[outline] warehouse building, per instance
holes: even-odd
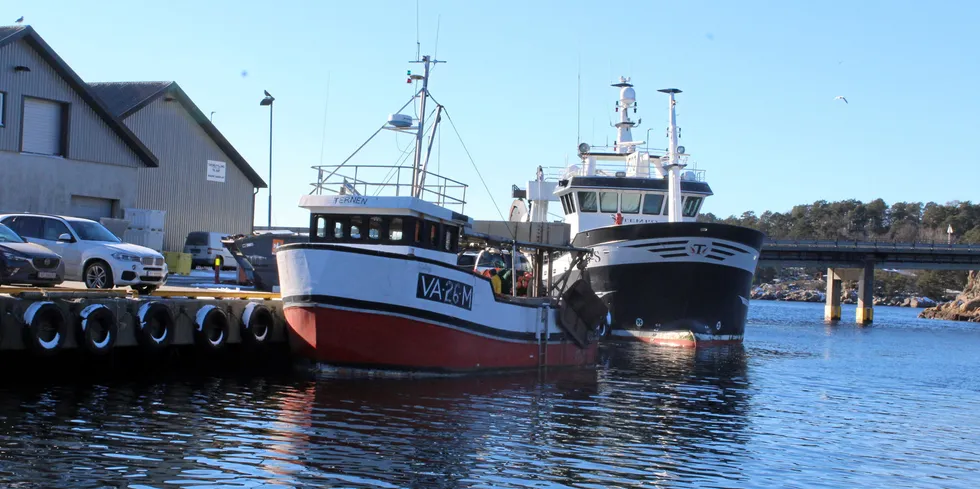
[[[181,251],[186,234],[193,231],[248,233],[252,229],[255,191],[267,185],[174,82],[84,83],[30,26],[0,27],[0,212],[30,212],[60,214],[91,218],[124,217],[124,209],[131,208],[166,211],[163,250]]]
[[[0,27],[0,212],[28,212],[62,214],[86,217],[119,216],[123,208],[136,205],[138,172],[144,169],[152,171],[158,166],[158,160],[133,133],[104,107],[90,89],[30,27]]]
[[[138,169],[136,207],[165,211],[164,250],[181,251],[187,233],[199,231],[233,234],[252,232],[255,189],[267,187],[265,183],[246,161],[223,136],[175,82],[118,82],[89,84],[113,115],[123,122],[159,159],[159,167]]]

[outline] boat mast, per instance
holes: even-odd
[[[620,93],[620,99],[617,104],[616,111],[620,113],[620,121],[614,125],[617,129],[617,142],[615,151],[622,154],[628,153],[632,151],[633,145],[627,144],[632,142],[631,128],[637,125],[629,119],[628,111],[631,107],[635,111],[636,100],[633,86],[630,82],[630,78],[624,77],[620,77],[620,82],[610,86],[621,88]]]
[[[416,145],[413,172],[413,187],[412,196],[418,198],[422,198],[422,186],[424,183],[424,162],[422,153],[426,104],[428,93],[427,87],[429,79],[430,69],[431,65],[438,63],[444,63],[444,61],[438,61],[425,54],[421,60],[413,61],[410,63],[422,63],[424,67],[422,78],[422,87],[418,95],[421,97],[420,104],[418,125],[416,137]],[[419,77],[410,75],[410,79],[416,79]],[[433,126],[433,134],[435,130],[435,126]]]
[[[682,93],[679,89],[669,88],[671,89],[662,89],[657,91],[669,94],[669,119],[668,134],[669,138],[668,157],[668,163],[664,166],[669,172],[668,201],[668,218],[669,222],[681,222],[683,219],[681,205],[682,207],[682,198],[680,184],[680,170],[687,166],[680,162],[678,150],[678,132],[676,124],[676,120],[675,105],[676,105],[675,94]]]

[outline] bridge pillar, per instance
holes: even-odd
[[[841,318],[841,300],[842,282],[835,269],[828,268],[826,277],[827,287],[826,294],[825,317],[825,321],[839,321]]]
[[[869,324],[873,322],[873,303],[874,281],[874,263],[870,261],[866,262],[859,279],[856,319],[857,324]]]

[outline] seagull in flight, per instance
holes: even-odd
[[[14,22],[19,24],[22,23],[24,20],[24,16],[21,16]]]
[[[846,103],[844,104],[848,104],[848,103],[845,97],[841,96],[836,96],[834,100],[842,100]]]

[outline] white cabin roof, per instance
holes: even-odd
[[[415,197],[405,196],[374,196],[352,195],[303,195],[300,200],[299,206],[308,210],[312,213],[335,214],[352,214],[361,215],[365,214],[382,215],[411,215],[418,214],[427,217],[460,223],[471,227],[473,220],[469,217],[438,205]]]

